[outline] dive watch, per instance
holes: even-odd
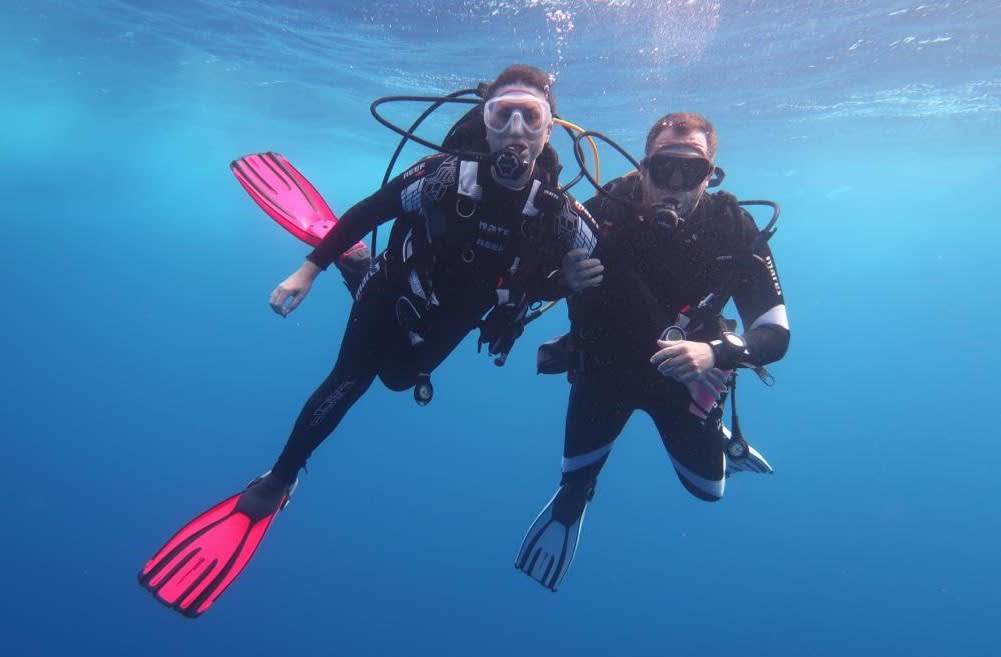
[[[750,355],[748,350],[746,341],[741,335],[728,331],[722,332],[721,339],[712,340],[709,344],[714,357],[714,367],[721,369],[732,369],[741,363],[747,362]]]

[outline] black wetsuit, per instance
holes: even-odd
[[[525,190],[511,191],[493,182],[486,166],[439,154],[419,162],[371,196],[352,207],[308,258],[323,269],[375,226],[395,217],[388,248],[377,259],[375,272],[366,278],[358,289],[334,369],[304,405],[283,451],[272,470],[282,480],[292,482],[314,449],[328,436],[378,375],[393,391],[413,386],[419,373],[431,373],[497,302],[498,279],[508,276],[533,299],[554,299],[564,295],[556,274],[565,251],[575,248],[593,250],[595,238],[586,221],[581,219],[584,209],[567,195],[557,196],[560,206],[537,214],[544,174],[540,169]],[[524,237],[540,225],[551,226],[551,232],[532,238]],[[521,272],[511,276],[510,270],[517,257]],[[417,320],[403,311],[415,307],[420,316]]]
[[[573,345],[577,352],[579,365],[573,373],[565,436],[563,483],[594,482],[615,441],[634,410],[644,410],[652,417],[684,487],[701,499],[716,500],[722,495],[725,466],[720,411],[705,420],[688,411],[692,399],[685,385],[660,375],[648,359],[659,349],[656,341],[683,309],[694,308],[711,293],[717,294],[696,318],[715,318],[732,295],[743,322],[752,364],[761,365],[781,358],[787,348],[789,335],[782,292],[767,243],[759,246],[755,258],[717,259],[721,256],[749,255],[758,230],[752,218],[737,205],[734,197],[723,192],[703,195],[692,216],[670,231],[640,217],[635,209],[599,194],[585,204],[602,229],[595,255],[605,266],[604,282],[569,298]],[[639,200],[638,176],[632,175],[609,184],[612,193]],[[699,330],[695,321],[685,339],[706,342],[719,337],[716,322],[707,320]]]

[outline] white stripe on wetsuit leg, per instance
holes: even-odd
[[[562,472],[566,473],[578,470],[596,462],[608,454],[614,445],[614,440],[606,445],[598,449],[573,457],[564,457],[562,461]]]
[[[672,456],[670,457],[677,471],[683,478],[695,487],[707,495],[718,499],[723,497],[725,483],[725,479],[713,480],[707,479],[696,474],[689,469]]]
[[[779,326],[789,330],[789,325],[786,308],[784,304],[780,304],[771,308],[756,319],[752,323],[749,330],[753,329],[761,325],[770,324]]]

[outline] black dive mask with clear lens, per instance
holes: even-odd
[[[651,182],[659,188],[670,190],[692,190],[708,179],[714,168],[711,162],[700,157],[681,157],[664,154],[655,154],[642,161]]]
[[[491,166],[494,174],[498,178],[504,180],[516,181],[522,178],[528,172],[530,165],[529,161],[523,158],[519,151],[513,148],[505,148],[493,155]]]

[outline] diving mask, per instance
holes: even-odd
[[[548,102],[532,94],[523,92],[512,92],[491,98],[484,103],[483,115],[486,128],[494,133],[503,133],[520,131],[532,136],[538,136],[551,126],[552,120],[552,115]]]
[[[688,157],[672,153],[656,153],[644,159],[643,164],[652,183],[659,188],[670,190],[689,190],[694,189],[707,180],[713,172],[714,168],[713,163],[700,156]]]

